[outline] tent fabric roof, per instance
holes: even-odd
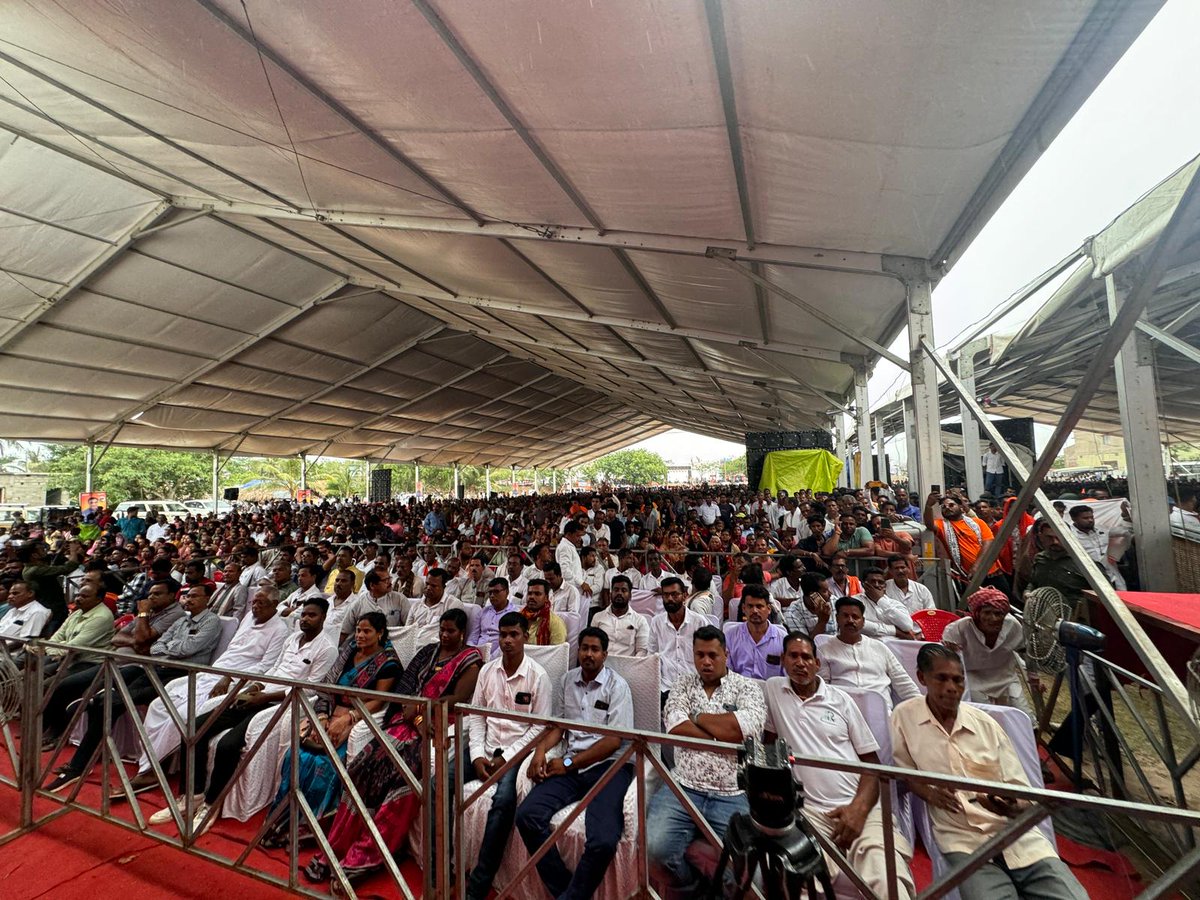
[[[96,441],[259,454],[311,453],[432,463],[572,464],[673,426],[736,440],[745,431],[824,426],[871,352],[706,253],[715,246],[868,340],[889,344],[903,326],[906,289],[887,257],[951,264],[1059,129],[1156,12],[1162,0],[898,5],[880,0],[824,4],[618,1],[594,4],[365,2],[351,6],[331,0],[144,0],[130,5],[84,0],[67,5],[7,3],[0,18],[0,231],[0,305],[0,432],[11,438]]]
[[[989,334],[990,350],[975,359],[976,395],[989,400],[989,412],[1008,417],[1030,417],[1047,424],[1057,424],[1089,363],[1098,351],[1110,321],[1105,277],[1149,250],[1171,217],[1187,184],[1200,165],[1199,156],[1158,184],[1084,245],[1084,258],[1015,333]],[[1194,348],[1200,347],[1200,219],[1178,223],[1184,237],[1142,319]],[[1153,356],[1161,426],[1165,440],[1200,442],[1200,380],[1194,360],[1140,332],[1136,337]],[[1089,432],[1121,435],[1122,428],[1115,376],[1110,372],[1087,408],[1079,427]],[[901,406],[895,400],[878,409],[889,434],[903,430]],[[943,413],[950,417],[959,414],[957,396],[944,384],[940,390]]]

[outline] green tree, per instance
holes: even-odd
[[[583,474],[595,484],[604,481],[617,484],[644,485],[654,483],[665,484],[667,477],[667,465],[661,455],[644,449],[629,449],[615,452],[602,457],[582,467]]]
[[[208,496],[211,492],[211,461],[208,455],[132,448],[111,447],[93,468],[92,490],[107,492],[110,506],[125,500],[166,499],[183,499]],[[50,475],[49,488],[64,488],[68,496],[75,497],[84,490],[86,449],[81,445],[49,445],[49,457],[45,465]]]

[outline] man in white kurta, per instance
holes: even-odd
[[[274,588],[259,587],[256,592],[251,607],[251,614],[245,617],[224,653],[213,662],[214,667],[258,674],[268,671],[279,658],[288,637],[292,632],[287,622],[277,615],[278,593]],[[158,783],[152,769],[150,757],[163,761],[181,745],[181,734],[160,695],[149,704],[143,724],[150,740],[150,748],[144,748],[140,757],[138,774],[131,782],[136,793],[157,787]],[[196,715],[212,696],[224,696],[233,679],[204,671],[195,676],[195,705]],[[186,719],[189,692],[187,676],[169,681],[165,686],[167,696],[179,716]],[[123,791],[118,790],[117,795],[124,798]]]

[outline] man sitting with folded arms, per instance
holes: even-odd
[[[193,775],[194,827],[201,823],[209,805],[215,802],[234,775],[246,743],[246,735],[256,715],[265,713],[285,699],[290,688],[272,684],[253,682],[244,687],[228,707],[218,713],[217,708],[225,701],[225,693],[212,696],[198,712],[195,727],[197,733],[211,720],[211,726],[195,745]],[[288,679],[315,684],[320,683],[337,658],[338,649],[323,628],[329,602],[323,597],[311,597],[299,613],[299,627],[288,636],[278,659],[265,675],[271,678]],[[149,824],[161,824],[172,821],[171,807],[167,807],[148,818]],[[207,773],[210,744],[217,739],[211,776]],[[180,796],[176,802],[182,816],[186,797]]]
[[[925,772],[1028,786],[1028,779],[1006,732],[990,715],[963,702],[964,670],[958,655],[944,644],[924,644],[917,657],[918,679],[927,689],[925,697],[910,699],[896,706],[890,721],[895,765]],[[957,887],[963,900],[992,900],[1012,897],[1032,900],[1086,900],[1087,895],[1040,829],[1033,826]],[[951,866],[957,867],[980,846],[1007,827],[1009,821],[1028,805],[1026,801],[910,781],[909,786],[927,805],[935,841]]]
[[[439,640],[441,616],[450,609],[460,609],[464,606],[459,599],[447,593],[446,586],[449,576],[446,570],[439,568],[432,568],[426,573],[423,597],[417,602],[412,604],[409,609],[407,624],[418,628],[416,646],[421,647]]]
[[[701,628],[709,624],[705,617],[685,606],[685,586],[680,578],[664,579],[661,588],[664,611],[654,616],[650,623],[650,652],[658,654],[660,658],[660,688],[661,702],[665,705],[669,692],[679,678],[692,673],[694,669],[693,635]]]
[[[479,674],[471,705],[547,717],[552,716],[552,685],[543,667],[525,654],[526,632],[524,619],[517,611],[508,611],[500,618],[498,627],[500,656],[486,663]],[[487,897],[511,835],[517,807],[516,783],[520,765],[514,765],[496,784],[475,866],[468,876],[466,896],[469,900],[483,900]],[[471,716],[468,721],[469,746],[467,750],[468,769],[481,781],[489,777],[542,733],[543,726],[495,717]]]
[[[210,592],[208,585],[196,585],[190,589],[181,602],[183,613],[149,649],[149,654],[154,660],[154,671],[160,682],[187,674],[172,663],[183,662],[208,664],[220,637],[221,620],[207,608]],[[105,698],[98,694],[89,703],[87,714],[87,729],[71,761],[60,770],[47,789],[58,791],[71,786],[83,776],[103,738]],[[146,665],[140,663],[122,667],[117,671],[127,687],[133,705],[150,702],[157,694]],[[127,709],[124,697],[114,685],[111,699],[109,723],[115,722]],[[166,586],[160,581],[153,586],[155,590]],[[147,611],[138,613],[139,618],[150,616]]]
[[[726,636],[728,644],[729,667],[738,674],[762,680],[782,673],[782,641],[786,633],[785,629],[768,621],[771,610],[769,593],[763,585],[748,584],[744,586],[740,602],[746,621],[737,624]]]
[[[325,597],[320,587],[320,583],[324,578],[324,571],[318,564],[312,563],[300,564],[297,570],[296,581],[299,588],[279,604],[279,614],[288,624],[293,631],[298,627],[299,612],[311,597]]]
[[[10,584],[8,598],[8,609],[0,619],[0,640],[11,638],[19,638],[30,639],[40,637],[50,621],[51,611],[37,600],[29,584],[21,579]],[[24,647],[23,642],[16,640],[4,640],[10,650],[18,650]]]
[[[544,575],[549,587],[549,598],[551,609],[555,612],[573,614],[577,617],[584,614],[585,609],[579,588],[574,584],[565,580],[560,566],[556,561],[545,564]]]
[[[518,612],[509,597],[509,583],[506,578],[498,577],[490,579],[486,589],[488,602],[476,616],[467,637],[467,644],[479,648],[488,660],[498,651],[500,635],[499,630],[500,623],[508,614]]]
[[[915,639],[915,626],[910,615],[903,604],[886,596],[887,576],[883,570],[875,567],[869,567],[862,574],[863,592],[854,596],[862,602],[864,610],[863,634],[874,638],[889,637],[899,637],[907,639]]]
[[[826,682],[838,686],[859,688],[872,691],[883,697],[890,712],[893,705],[892,690],[903,700],[920,696],[920,691],[890,649],[879,640],[863,635],[864,617],[862,601],[855,597],[836,600],[837,636],[823,645],[819,673]]]
[[[622,738],[555,726],[547,729],[538,742],[527,772],[536,784],[517,809],[516,824],[530,856],[552,835],[551,818],[568,804],[579,802],[609,770],[622,748]],[[590,900],[602,882],[624,830],[624,797],[633,776],[633,766],[625,763],[589,803],[585,813],[586,847],[574,872],[568,870],[554,844],[536,865],[544,886],[559,900]],[[608,637],[601,629],[588,627],[579,634],[579,666],[564,675],[564,718],[574,722],[587,722],[619,730],[631,730],[634,726],[633,702],[629,686],[621,676],[606,666]],[[547,758],[547,752],[565,740],[563,757]]]
[[[279,596],[273,588],[263,586],[256,588],[249,615],[242,621],[227,648],[212,664],[216,668],[259,674],[268,670],[279,657],[292,630],[277,614]],[[163,761],[180,746],[181,734],[165,705],[164,697],[158,696],[150,704],[144,718],[144,727],[150,742],[150,748],[143,747],[137,774],[130,784],[136,794],[157,787],[158,781],[152,769],[151,756]],[[194,702],[198,711],[213,696],[225,696],[232,683],[231,677],[205,672],[195,674]],[[189,678],[181,677],[165,684],[167,697],[179,715],[186,719],[189,700]],[[114,791],[114,798],[124,798],[124,791]]]
[[[609,652],[614,655],[625,656],[646,656],[649,650],[649,620],[629,606],[632,594],[632,581],[625,576],[619,575],[614,578],[610,587],[610,604],[607,608],[596,613],[591,624],[605,631],[609,637]]]
[[[527,623],[527,644],[542,646],[567,642],[567,629],[564,621],[551,610],[549,600],[549,585],[544,579],[534,578],[528,582],[525,606],[521,611]]]
[[[794,755],[878,764],[879,745],[853,699],[817,673],[827,665],[824,659],[819,660],[813,640],[801,632],[791,632],[784,641],[784,664],[788,675],[770,679],[765,688],[767,713],[764,727],[766,744],[782,737]],[[877,777],[795,764],[792,773],[805,786],[803,816],[820,834],[838,846],[854,869],[877,896],[888,896],[883,817],[878,804],[880,783]],[[910,866],[912,852],[907,840],[897,830],[894,840],[898,896],[910,898],[916,896]],[[836,888],[846,880],[840,868],[828,856],[826,862]]]
[[[390,627],[403,626],[405,622],[409,601],[404,595],[391,589],[390,576],[372,568],[363,578],[363,588],[358,594],[364,601],[355,614],[360,617],[374,607],[384,614]]]
[[[928,588],[911,577],[912,573],[910,558],[899,555],[894,555],[889,558],[887,573],[890,579],[886,582],[885,596],[902,603],[911,616],[921,611],[935,609],[936,605],[932,594]]]
[[[675,680],[663,711],[664,728],[672,735],[739,744],[747,737],[759,737],[766,715],[762,690],[756,682],[729,670],[724,632],[714,626],[704,625],[692,635],[694,669]],[[646,850],[651,861],[665,878],[664,896],[684,899],[700,895],[700,874],[686,859],[685,852],[700,831],[673,791],[662,788],[652,798],[646,821]],[[681,748],[675,749],[674,776],[685,793],[722,841],[732,815],[750,811],[745,793],[737,784],[737,755]]]
[[[44,675],[55,674],[67,657],[67,647],[105,649],[110,647],[113,634],[113,613],[104,602],[99,583],[94,578],[83,581],[75,594],[76,608],[48,640],[53,644],[65,645],[60,647],[48,645],[43,648],[45,656]],[[96,662],[96,657],[83,653],[77,653],[71,657],[70,669]]]

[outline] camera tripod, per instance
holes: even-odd
[[[809,826],[799,816],[789,828],[769,829],[756,823],[749,814],[734,814],[729,822],[718,864],[712,880],[709,898],[724,897],[724,877],[727,865],[732,861],[734,880],[733,899],[740,900],[749,894],[755,875],[761,873],[765,896],[771,900],[798,900],[806,889],[808,898],[817,898],[816,886],[819,881],[826,900],[835,900],[832,882],[820,847],[809,832]]]

